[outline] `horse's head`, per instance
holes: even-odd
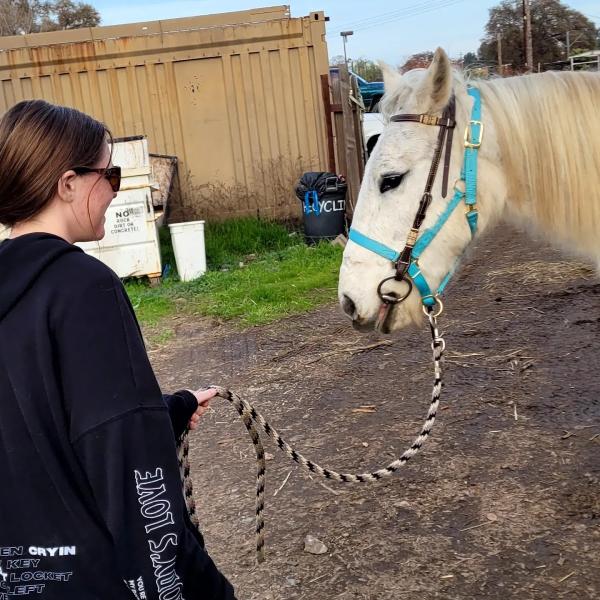
[[[397,252],[404,248],[420,204],[431,168],[439,133],[439,127],[411,121],[389,122],[392,115],[442,115],[454,94],[456,105],[456,125],[449,174],[448,198],[442,198],[442,180],[445,152],[441,152],[441,159],[421,233],[433,224],[446,207],[454,192],[453,184],[459,178],[463,157],[463,135],[473,103],[459,75],[454,74],[449,59],[442,49],[437,49],[431,67],[409,72],[402,76],[394,70],[384,67],[385,95],[380,105],[387,123],[367,164],[351,228]],[[339,297],[343,309],[352,319],[358,329],[372,329],[376,323],[382,302],[378,293],[378,286],[382,280],[394,277],[394,261],[350,240],[346,247],[340,272]],[[454,212],[419,258],[418,267],[435,290],[471,240],[471,231],[465,219],[465,210],[461,207]],[[392,305],[384,322],[379,321],[378,328],[387,333],[423,319],[422,300],[419,290],[413,289],[404,302]],[[384,292],[389,297],[406,295],[408,282],[392,280],[384,284]]]

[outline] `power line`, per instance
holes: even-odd
[[[465,0],[441,0],[441,2],[432,5],[431,3],[410,9],[404,9],[400,11],[395,11],[394,16],[384,15],[378,15],[358,22],[358,24],[353,29],[359,31],[393,22],[414,16],[418,16],[435,10],[456,4]],[[338,33],[337,31],[333,31],[334,35]]]
[[[370,21],[377,20],[384,18],[391,18],[416,9],[425,8],[430,6],[431,0],[429,0],[424,2],[422,1],[415,4],[388,12],[361,18],[351,21],[342,21],[343,29],[364,24]]]
[[[421,15],[439,9],[455,5],[466,0],[442,0],[434,4],[430,3],[418,5],[413,5],[413,9],[404,9],[401,11],[395,11],[394,16],[390,16],[390,13],[381,14],[357,22],[357,25],[352,28],[356,31],[359,31],[397,21],[402,19]],[[338,35],[341,30],[336,29],[326,35],[330,36]]]

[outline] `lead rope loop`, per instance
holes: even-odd
[[[420,432],[411,445],[401,456],[385,466],[375,471],[357,474],[341,473],[323,467],[307,459],[288,444],[281,436],[251,404],[230,390],[219,386],[210,386],[217,390],[217,396],[228,401],[235,407],[248,431],[255,449],[257,465],[256,506],[256,550],[257,562],[261,563],[265,560],[264,521],[264,500],[266,467],[264,450],[260,436],[255,425],[275,442],[276,446],[307,472],[329,480],[345,483],[366,483],[375,482],[393,475],[413,457],[418,453],[429,436],[435,421],[442,389],[442,374],[441,361],[445,348],[445,342],[438,329],[436,312],[431,308],[426,311],[432,337],[431,345],[434,367],[434,380],[430,403],[425,420]],[[188,430],[178,440],[177,450],[186,504],[192,521],[197,528],[198,522],[193,495],[193,486],[190,471]]]

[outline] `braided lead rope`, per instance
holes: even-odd
[[[191,521],[195,527],[199,529],[199,522],[196,512],[195,500],[193,493],[193,485],[190,471],[189,450],[189,429],[187,429],[177,441],[177,455],[181,479],[183,484],[183,494],[189,516]]]
[[[249,412],[237,409],[248,431],[254,445],[257,459],[256,517],[256,545],[257,561],[262,563],[265,559],[264,546],[264,500],[266,465],[264,448],[259,434],[254,425]],[[191,521],[196,528],[200,529],[199,522],[196,511],[196,506],[193,491],[193,484],[191,476],[189,456],[189,427],[177,441],[177,454],[181,479],[183,484],[183,493],[188,513]]]
[[[430,404],[425,421],[418,436],[414,440],[412,444],[401,456],[384,467],[375,471],[357,474],[339,473],[330,469],[326,469],[307,459],[290,446],[281,436],[250,403],[229,390],[218,386],[212,386],[217,392],[217,396],[227,400],[236,408],[249,432],[256,451],[257,463],[256,515],[256,553],[258,563],[265,561],[264,546],[264,519],[265,463],[264,451],[259,434],[253,424],[257,424],[275,443],[285,454],[304,469],[323,478],[345,483],[361,483],[374,482],[393,475],[413,457],[417,454],[429,436],[434,424],[441,394],[442,384],[441,360],[445,349],[445,342],[438,330],[436,316],[432,309],[426,309],[432,337],[432,348],[434,367],[434,381]],[[191,478],[189,474],[189,460],[188,455],[187,432],[182,438],[178,449],[182,459],[182,463],[188,467],[182,471],[186,500],[191,497],[188,508],[191,506],[195,517],[195,510]]]

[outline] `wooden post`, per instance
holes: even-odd
[[[357,200],[364,170],[365,161],[363,143],[361,111],[358,100],[358,93],[356,89],[356,83],[351,80],[348,70],[345,66],[341,65],[330,69],[330,74],[332,97],[331,109],[334,116],[337,173],[345,176],[348,186],[347,203],[348,213],[352,215]]]
[[[524,54],[526,65],[525,64],[526,72],[531,73],[533,69],[533,61],[532,40],[531,23],[530,0],[523,0],[523,21],[524,25],[523,29],[524,39]]]
[[[341,102],[343,114],[344,150],[346,158],[346,176],[348,187],[348,198],[351,210],[353,212],[358,197],[362,176],[362,148],[358,147],[358,142],[356,134],[355,117],[357,113],[357,107],[352,103],[351,96],[351,85],[349,73],[347,67],[343,66],[340,69],[340,80]]]
[[[340,67],[335,67],[330,69],[330,77],[332,96],[332,104],[331,109],[333,117],[335,146],[337,173],[345,176],[347,172],[346,157],[344,150],[344,137],[343,118],[340,71]]]
[[[328,168],[331,173],[336,173],[335,149],[333,125],[332,121],[334,117],[332,109],[330,84],[329,83],[329,76],[324,73],[321,77],[322,92],[326,117],[327,136],[328,146]]]
[[[498,66],[499,76],[503,76],[502,50],[502,36],[500,32],[498,32],[497,35],[497,48]]]
[[[354,127],[357,146],[357,150],[359,171],[359,175],[361,183],[364,175],[365,165],[367,158],[365,151],[363,128],[363,116],[365,108],[362,99],[352,103]],[[353,97],[355,100],[361,98],[357,82],[355,78],[351,78],[351,82]]]

